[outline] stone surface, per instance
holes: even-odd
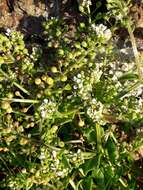
[[[48,4],[45,3],[48,1],[36,0],[0,0],[0,27],[8,28],[12,29],[27,30],[28,33],[31,32],[35,31],[35,33],[39,33],[41,30],[41,22],[47,18],[48,18],[49,12]]]

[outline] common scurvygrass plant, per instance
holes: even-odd
[[[0,168],[2,179],[0,186],[2,188],[15,190],[26,189],[72,189],[76,190],[81,189],[136,189],[136,182],[134,173],[132,170],[132,162],[134,158],[134,148],[138,145],[126,142],[122,143],[122,137],[119,130],[120,124],[129,125],[142,119],[142,108],[143,102],[139,95],[137,98],[133,94],[128,97],[121,96],[124,88],[130,84],[123,81],[124,69],[120,69],[121,80],[116,64],[122,65],[121,60],[117,57],[112,40],[112,32],[105,25],[101,24],[97,25],[91,21],[90,14],[90,3],[83,2],[78,2],[83,8],[81,12],[85,11],[89,18],[89,24],[79,23],[73,35],[71,37],[69,26],[64,19],[60,20],[52,18],[44,24],[44,34],[45,42],[42,47],[38,44],[27,50],[23,35],[18,32],[12,32],[7,36],[1,33],[0,58],[0,85],[1,89],[0,96],[1,103],[0,116]],[[118,11],[119,7],[112,6],[112,11]]]

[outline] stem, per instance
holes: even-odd
[[[19,84],[17,82],[13,82],[14,87],[15,86],[25,93],[25,94],[30,95],[30,93],[24,88]],[[0,68],[0,73],[5,77],[8,79],[9,79],[11,78],[7,75],[9,74],[7,74],[1,69]]]
[[[28,99],[24,99],[10,98],[1,98],[1,100],[6,101],[14,102],[25,103],[33,103],[31,104],[39,103],[39,101],[37,100]]]
[[[29,95],[31,94],[24,88],[19,84],[15,82],[13,82],[13,86],[14,85],[17,87],[26,94]]]
[[[139,54],[137,48],[135,39],[131,26],[130,22],[128,22],[127,25],[127,27],[131,41],[133,51],[135,59],[135,61],[136,65],[139,78],[140,81],[142,81],[142,72],[141,68],[142,68],[139,57]]]
[[[122,98],[126,95],[130,93],[134,90],[138,88],[142,83],[140,83],[139,81],[137,82],[131,86],[125,91],[121,92],[117,97],[118,98]],[[142,81],[141,80],[141,82],[142,82]]]
[[[81,139],[77,140],[74,140],[66,141],[65,144],[75,144],[79,143],[83,144],[84,140],[79,140]]]

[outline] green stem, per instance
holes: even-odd
[[[25,103],[30,103],[34,104],[39,103],[39,100],[25,99],[9,98],[1,98],[1,100],[6,101],[14,102]]]
[[[14,87],[15,86],[25,93],[25,94],[30,95],[30,93],[24,88],[19,84],[17,82],[13,82]],[[0,69],[0,73],[5,77],[8,79],[9,79],[11,78],[7,75],[9,74],[7,74],[3,71],[1,70],[3,69]]]
[[[142,83],[140,83],[139,81],[137,82],[131,86],[125,91],[121,92],[117,97],[118,98],[122,98],[126,95],[130,93],[134,90],[138,88]]]
[[[24,88],[19,84],[15,82],[13,82],[13,86],[14,85],[17,87],[26,94],[29,95],[31,94]]]
[[[127,27],[131,41],[132,46],[135,59],[135,61],[136,65],[139,78],[140,81],[142,81],[142,69],[140,68],[142,68],[139,57],[139,53],[138,52],[136,43],[134,35],[131,27],[131,23],[129,21],[127,24]]]

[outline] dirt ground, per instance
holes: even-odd
[[[80,14],[78,8],[78,1],[76,0],[0,0],[0,29],[7,28],[14,30],[18,30],[22,32],[27,35],[31,35],[34,34],[38,35],[41,34],[42,30],[42,23],[51,17],[55,17],[59,18],[64,16],[64,18],[67,17],[71,26],[71,28],[76,24],[77,20],[81,20],[83,19]],[[141,51],[143,50],[143,5],[142,5],[140,0],[133,0],[133,2],[131,8],[131,15],[133,18],[135,22],[135,26],[136,28],[134,34],[135,32],[136,39],[138,46]],[[119,46],[119,48],[121,48],[125,45],[124,42],[125,42],[128,35],[127,31],[123,29],[119,29],[118,34],[119,38],[118,42]],[[107,9],[106,8],[106,0],[102,0],[102,6],[98,9],[96,9],[96,6],[94,2],[92,6],[91,7],[91,11],[95,12],[94,13],[94,18],[99,12],[103,13],[102,12],[106,13]]]
[[[41,23],[51,17],[62,17],[65,13],[65,16],[69,16],[71,18],[75,17],[78,18],[77,13],[77,1],[65,0],[64,1],[60,0],[9,0],[0,0],[0,28],[7,28],[19,30],[23,32],[26,32],[30,34],[38,34],[42,31]]]

